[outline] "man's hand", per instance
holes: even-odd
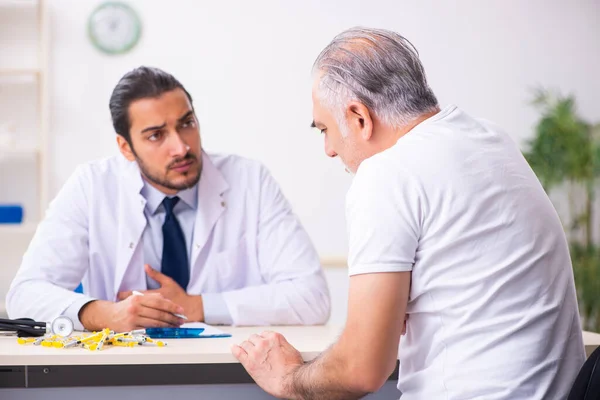
[[[156,327],[177,327],[184,323],[183,320],[173,315],[173,313],[181,313],[183,308],[158,293],[141,296],[131,296],[124,300],[116,303],[104,301],[94,301],[87,304],[80,310],[79,315],[80,320],[85,328],[89,330],[99,330],[104,328],[108,328],[117,332],[126,332],[137,328]]]
[[[176,282],[171,278],[155,270],[146,263],[145,270],[148,276],[160,284],[160,289],[142,291],[145,295],[152,294],[160,294],[175,303],[183,307],[183,311],[180,313],[186,316],[190,322],[204,322],[204,310],[201,296],[197,295],[188,295],[184,289]],[[118,293],[118,299],[123,300],[128,298],[132,295],[132,291]]]
[[[303,364],[300,355],[281,335],[269,332],[253,336],[239,346],[232,347],[232,352],[260,387],[274,396],[292,399],[352,400],[361,398],[380,389],[393,371],[396,364],[400,338],[406,321],[405,317],[410,288],[411,271],[401,272],[375,273],[354,275],[350,279],[348,314],[345,328],[337,342],[315,359]]]
[[[248,340],[243,342],[240,346],[234,345],[232,348],[232,353],[241,363],[258,385],[264,390],[275,397],[284,398],[292,398],[291,379],[294,371],[303,365],[303,360],[299,352],[292,346],[287,341],[281,334],[273,332],[264,332],[259,335],[254,334]]]

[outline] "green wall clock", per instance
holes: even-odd
[[[122,2],[111,2],[101,3],[91,14],[88,21],[88,32],[90,39],[96,48],[107,54],[122,54],[132,49],[137,43],[141,35],[141,22],[136,12],[128,5]]]

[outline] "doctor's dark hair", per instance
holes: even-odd
[[[114,89],[110,98],[109,105],[113,126],[116,133],[121,135],[126,139],[130,146],[132,146],[130,132],[131,125],[129,115],[129,106],[134,101],[146,98],[156,98],[166,92],[180,88],[184,91],[193,109],[193,104],[192,97],[178,80],[172,75],[157,68],[141,66],[124,75],[119,81]]]

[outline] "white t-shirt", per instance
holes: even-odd
[[[415,127],[391,148],[364,161],[359,168],[347,197],[350,275],[382,272],[413,271],[408,308],[407,334],[402,337],[399,350],[400,370],[398,386],[404,400],[421,399],[565,399],[585,357],[569,252],[563,229],[554,208],[517,146],[509,136],[487,122],[476,120],[451,105]]]

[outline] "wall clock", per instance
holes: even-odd
[[[136,12],[129,6],[122,2],[111,2],[101,3],[92,13],[89,18],[88,25],[88,32],[90,39],[96,48],[107,54],[122,54],[132,49],[137,43],[141,35],[141,22]]]

